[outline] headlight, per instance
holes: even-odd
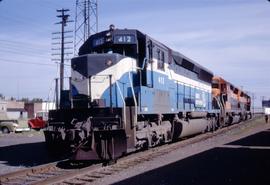
[[[18,127],[18,124],[14,123],[13,124],[14,129],[16,127]]]

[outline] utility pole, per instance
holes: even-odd
[[[59,32],[53,32],[52,35],[52,41],[53,39],[52,46],[53,44],[52,51],[52,56],[54,56],[54,58],[52,58],[53,61],[60,62],[60,77],[59,82],[60,86],[59,91],[60,89],[60,105],[61,107],[62,97],[62,93],[64,90],[64,65],[65,60],[69,60],[70,58],[71,57],[67,58],[64,56],[69,55],[73,55],[73,47],[67,44],[72,44],[74,43],[70,40],[66,40],[69,39],[73,39],[73,35],[72,37],[73,31],[71,30],[65,30],[65,28],[69,22],[74,22],[69,20],[70,15],[66,13],[69,12],[69,9],[62,9],[55,10],[60,14],[56,16],[61,19],[61,21],[54,24],[60,24],[61,26],[61,31]],[[59,106],[57,97],[56,101]],[[58,81],[58,79],[56,85],[58,86]],[[57,94],[56,98],[57,96],[58,98],[58,92],[56,92]],[[57,86],[57,90],[59,89],[58,88]]]
[[[88,39],[91,34],[99,32],[98,31],[98,4],[97,0],[76,0],[76,7],[75,26],[75,30],[74,49],[74,54],[77,55],[79,47]]]
[[[65,26],[67,26],[67,22],[71,22],[72,21],[68,21],[68,19],[70,15],[65,13],[69,11],[69,9],[59,9],[56,11],[62,14],[58,15],[57,16],[57,17],[63,19],[59,22],[55,24],[61,24],[61,54],[60,71],[60,92],[62,92],[64,88],[64,58],[65,50],[64,45],[65,37]]]
[[[69,20],[68,20],[70,15],[66,13],[70,10],[68,9],[62,9],[64,8],[60,9],[56,10],[56,11],[61,14],[56,16],[61,19],[61,21],[56,23],[57,24],[61,24],[61,31],[59,32],[53,32],[53,40],[57,40],[57,42],[55,42],[51,43],[55,46],[59,46],[56,48],[52,48],[52,52],[53,51],[57,53],[52,53],[52,56],[60,56],[60,60],[59,58],[54,58],[51,60],[56,61],[60,61],[60,101],[61,99],[61,93],[64,89],[64,61],[68,59],[65,58],[65,55],[74,54],[71,52],[67,50],[72,49],[74,48],[67,46],[67,44],[71,44],[74,42],[70,41],[66,41],[65,39],[69,38],[73,38],[73,36],[69,35],[65,35],[68,33],[73,33],[73,31],[69,30],[70,31],[65,31],[65,27],[66,27],[68,22],[74,22]],[[59,52],[60,50],[60,54]]]
[[[254,106],[255,102],[254,103],[255,99],[255,95],[256,94],[252,93],[252,98],[253,106],[252,105],[253,112],[253,116],[255,112],[255,104]]]

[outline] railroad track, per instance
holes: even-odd
[[[249,126],[252,127],[252,124],[248,124],[246,123],[251,122],[261,117],[256,117],[251,120],[220,129],[214,132],[209,132],[190,138],[173,143],[164,145],[144,151],[140,152],[136,152],[119,159],[117,163],[105,166],[102,165],[102,163],[94,164],[85,167],[72,169],[68,169],[59,167],[59,162],[52,163],[31,168],[10,173],[0,176],[0,185],[21,184],[63,184],[67,185],[71,184],[75,184],[79,185],[84,184],[88,184],[109,175],[112,175],[118,172],[135,166],[143,162],[152,160],[158,157],[169,153],[175,150],[180,148],[200,141],[206,139],[213,137],[217,135],[225,133],[236,128],[242,129]],[[69,162],[68,160],[60,162]]]
[[[86,170],[90,170],[91,168],[100,166],[102,166],[98,164],[94,164],[90,165],[89,163],[79,163],[73,162],[69,160],[61,160],[63,161],[59,161],[34,167],[26,169],[20,170],[2,175],[0,177],[0,185],[10,185],[10,184],[14,185],[19,184],[17,185],[26,184],[41,184],[46,181],[50,180],[54,180],[55,181],[60,177],[72,177],[72,175],[77,175],[82,172],[82,169]]]

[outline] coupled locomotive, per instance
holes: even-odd
[[[112,25],[110,29],[93,35],[82,45],[79,51],[79,55],[71,60],[71,68],[70,89],[65,103],[60,103],[60,107],[49,112],[48,126],[44,132],[47,146],[52,150],[63,148],[73,151],[75,160],[93,160],[97,159],[108,160],[115,159],[126,153],[155,146],[176,140],[180,138],[196,134],[245,119],[250,111],[250,97],[240,90],[229,96],[230,85],[226,85],[226,91],[223,84],[230,84],[220,78],[214,78],[212,72],[192,60],[137,30],[131,29],[115,29]],[[235,104],[230,104],[231,101],[241,102],[237,105],[237,112],[233,108]],[[226,108],[231,105],[231,109]]]
[[[222,126],[233,124],[235,123],[239,123],[240,121],[249,119],[252,117],[251,110],[251,99],[249,95],[247,94],[242,90],[236,87],[222,78],[218,76],[214,76],[212,82],[213,109],[214,108],[219,110],[218,114],[220,119],[219,120],[218,124]]]

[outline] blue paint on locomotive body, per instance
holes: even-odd
[[[175,80],[170,80],[167,75],[162,74],[158,72],[153,72],[153,87],[143,86],[138,86],[134,87],[134,90],[138,106],[138,113],[145,114],[170,113],[174,113],[186,111],[211,111],[212,105],[211,98],[211,93],[192,87],[187,84],[177,84]],[[128,98],[133,99],[133,95],[131,89],[129,75],[131,75],[132,81],[136,75],[135,73],[125,73],[117,82],[118,84],[118,88],[116,83],[112,84],[111,88],[112,94],[112,107],[119,107],[119,108],[124,106],[123,100]],[[110,90],[109,85],[100,98],[104,100],[105,107],[110,107]],[[165,79],[164,80],[164,84],[160,84],[158,80],[161,78]],[[74,92],[78,92],[79,91],[73,88]],[[199,102],[204,102],[201,104],[197,103]],[[150,70],[148,73],[152,73]]]
[[[195,111],[205,111],[210,112],[212,109],[212,104],[211,83],[213,74],[202,66],[181,54],[172,50],[163,44],[136,30],[126,30],[116,29],[102,32],[91,36],[80,49],[80,56],[88,55],[81,60],[87,60],[88,68],[78,65],[78,69],[82,67],[80,74],[87,78],[89,78],[82,73],[88,70],[95,74],[102,72],[106,67],[104,58],[109,57],[113,65],[119,65],[119,61],[125,57],[129,57],[137,61],[137,71],[130,70],[125,72],[115,83],[109,84],[98,94],[104,103],[104,107],[123,107],[126,102],[135,99],[131,89],[133,88],[138,107],[138,114],[148,114],[171,113]],[[111,52],[113,48],[113,53],[118,53],[116,58],[103,53],[105,52]],[[107,35],[111,35],[112,40],[109,44],[105,42]],[[95,60],[90,64],[88,56],[96,56]],[[172,72],[180,77],[176,80],[170,73]],[[72,88],[72,92],[79,93],[79,89]],[[138,69],[141,67],[144,69],[140,73]],[[134,87],[131,86],[130,79],[130,75],[132,83]],[[148,62],[144,64],[146,58]],[[95,69],[100,69],[100,71],[95,71]],[[94,66],[102,66],[99,68]],[[144,76],[141,78],[142,72]],[[130,37],[130,40],[125,38]],[[94,88],[100,88],[98,86]],[[112,76],[117,75],[111,74]]]

